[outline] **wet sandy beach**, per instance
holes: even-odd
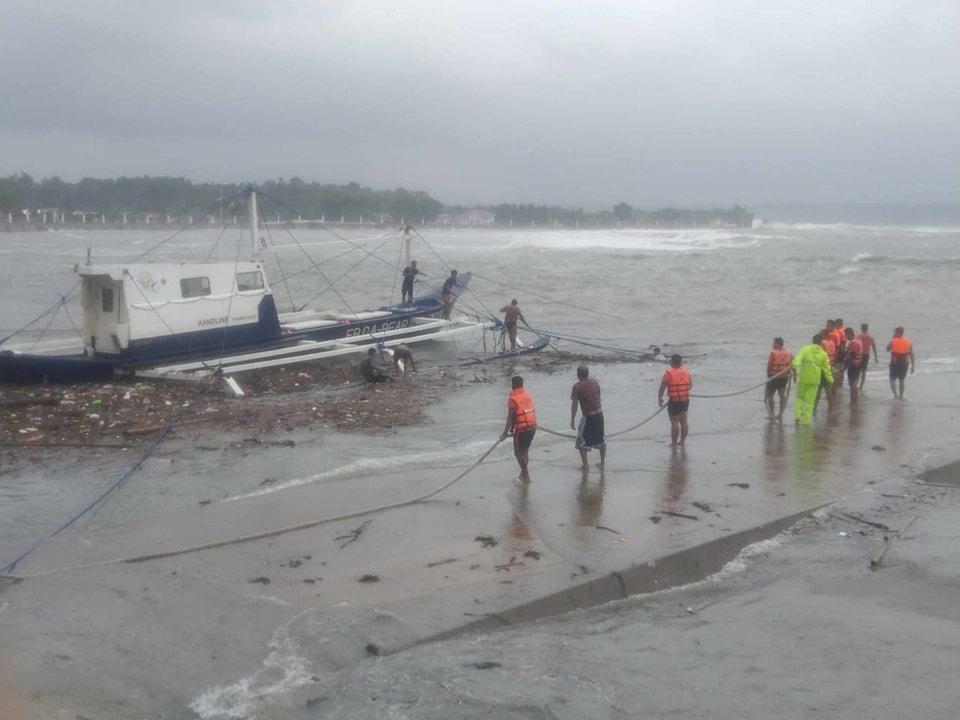
[[[942,457],[957,411],[942,382],[916,375],[905,404],[888,399],[884,380],[877,378],[854,413],[845,403],[811,429],[766,421],[759,397],[698,402],[688,449],[674,452],[666,444],[666,419],[661,417],[621,441],[611,441],[608,468],[581,477],[570,441],[539,435],[532,456],[534,480],[527,489],[512,482],[516,469],[505,445],[460,483],[427,503],[260,540],[145,563],[112,565],[54,574],[1,588],[3,644],[10,674],[41,715],[66,708],[88,717],[257,717],[257,707],[284,707],[287,695],[375,654],[388,654],[471,625],[485,627],[546,616],[612,599],[611,588],[629,594],[643,589],[622,585],[630,569],[822,504],[871,484],[905,479]],[[237,537],[420,495],[450,479],[489,447],[502,422],[503,387],[492,383],[467,383],[429,409],[432,423],[366,439],[362,434],[283,432],[246,445],[238,434],[202,428],[170,437],[126,489],[80,528],[45,545],[16,568],[24,574]],[[658,365],[614,365],[595,368],[606,389],[609,431],[634,420],[619,395],[653,396]],[[570,378],[561,374],[527,373],[543,424],[562,430]],[[77,464],[75,482],[96,484],[125,462],[120,455],[105,463]],[[138,499],[148,487],[166,488],[145,505]]]

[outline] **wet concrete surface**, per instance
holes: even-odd
[[[911,378],[909,403],[888,399],[884,382],[874,382],[855,413],[845,405],[810,429],[767,422],[758,398],[698,402],[691,413],[692,433],[685,452],[667,448],[665,416],[611,447],[606,471],[581,475],[571,442],[538,435],[532,455],[534,480],[528,488],[513,483],[516,468],[505,446],[459,484],[427,503],[251,542],[146,563],[114,565],[63,573],[0,587],[0,652],[37,718],[63,711],[99,718],[152,717],[219,717],[193,702],[215,688],[232,688],[245,677],[271,697],[341,672],[372,654],[387,654],[528,605],[528,620],[574,607],[541,600],[599,580],[596,598],[580,598],[583,606],[608,600],[624,586],[612,575],[828,502],[873,482],[895,482],[936,464],[956,433],[956,389],[930,377]],[[47,544],[17,569],[27,573],[235,537],[425,494],[465,468],[488,447],[502,425],[503,388],[480,382],[451,396],[432,410],[434,425],[371,439],[327,434],[320,438],[294,433],[295,447],[264,443],[243,445],[243,437],[210,431],[178,435],[166,443],[123,492],[83,525]],[[653,399],[656,385],[648,378],[639,389],[627,370],[606,369],[608,432],[635,420],[636,403],[617,402],[619,393]],[[561,430],[569,409],[569,377],[532,376],[541,422]],[[286,642],[309,656],[295,666],[270,664]],[[232,707],[222,694],[209,707]],[[76,465],[77,475],[93,474],[93,466]]]

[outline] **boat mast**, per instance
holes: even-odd
[[[257,201],[256,192],[251,188],[248,192],[248,220],[252,250],[252,260],[259,261],[261,257],[261,252],[260,241],[258,235],[258,222]]]

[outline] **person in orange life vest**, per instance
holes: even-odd
[[[856,337],[853,328],[846,328],[845,332],[846,340],[846,349],[844,355],[844,362],[849,382],[851,403],[856,402],[858,396],[860,384],[860,376],[862,372],[864,354],[862,344]]]
[[[832,372],[836,367],[837,346],[834,337],[834,332],[836,328],[834,320],[827,320],[826,328],[820,332],[821,338],[820,345],[827,354]],[[813,414],[815,415],[820,401],[821,393],[826,395],[828,406],[828,410],[832,408],[834,395],[833,390],[835,383],[827,383],[825,376],[821,376],[821,384],[818,390],[814,404]],[[836,372],[834,372],[834,378],[836,378]]]
[[[515,375],[511,380],[512,390],[508,399],[508,411],[505,428],[501,436],[501,440],[505,439],[512,430],[514,441],[514,453],[520,467],[520,474],[519,479],[525,482],[529,482],[530,478],[528,470],[529,452],[537,426],[536,414],[531,397],[524,387],[523,378]]]
[[[877,347],[875,339],[869,331],[869,325],[866,323],[861,323],[861,332],[857,335],[857,339],[859,340],[863,349],[863,361],[861,365],[860,382],[861,391],[863,388],[868,367],[870,363],[870,354],[872,350],[874,362],[880,362],[877,353]]]
[[[784,342],[782,337],[775,337],[773,343],[773,348],[768,356],[767,367],[767,374],[768,380],[765,390],[765,402],[770,420],[775,417],[774,395],[779,394],[780,408],[776,418],[781,420],[785,408],[788,383],[791,378],[796,382],[796,371],[792,369],[791,365],[793,354],[784,348]]]
[[[682,366],[682,359],[680,355],[674,354],[671,358],[670,366],[664,374],[658,392],[658,401],[661,408],[664,403],[663,396],[666,391],[669,399],[667,407],[671,425],[671,441],[673,446],[683,445],[688,434],[687,413],[689,406],[690,392],[692,388],[692,379],[688,370]]]
[[[838,317],[834,322],[833,340],[836,346],[836,352],[833,369],[835,378],[835,384],[832,388],[835,396],[838,387],[842,387],[843,381],[843,372],[845,365],[845,361],[844,357],[846,349],[846,343],[847,339],[843,319]]]
[[[890,386],[895,398],[903,399],[905,382],[908,365],[910,374],[915,372],[915,358],[911,341],[904,336],[904,327],[897,327],[891,340],[885,348],[891,353],[889,370]]]

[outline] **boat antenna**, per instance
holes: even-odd
[[[258,235],[258,225],[257,198],[255,189],[251,186],[247,190],[248,210],[248,220],[252,250],[252,257],[255,262],[261,260],[261,244]]]

